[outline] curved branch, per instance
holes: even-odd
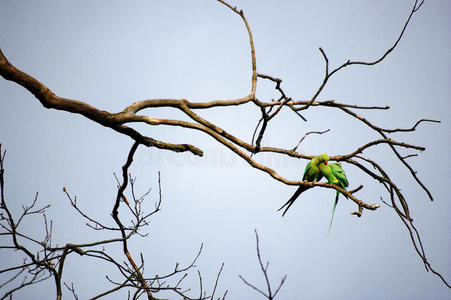
[[[0,48],[0,74],[6,79],[14,82],[22,86],[33,94],[41,103],[45,107],[83,115],[89,119],[104,126],[126,135],[143,145],[156,148],[169,150],[177,152],[184,152],[188,151],[199,156],[204,155],[201,149],[189,144],[173,144],[160,141],[142,135],[135,130],[124,125],[120,124],[120,115],[110,113],[106,111],[100,110],[86,103],[81,101],[58,97],[46,86],[31,76],[18,69],[8,61]]]
[[[411,19],[415,12],[417,12],[422,5],[424,0],[418,5],[418,0],[415,0],[411,11],[398,37],[394,43],[390,48],[386,50],[382,56],[375,60],[370,62],[357,61],[353,61],[349,60],[329,73],[329,61],[325,52],[321,47],[319,49],[325,61],[325,75],[323,80],[320,86],[317,90],[314,95],[308,103],[301,107],[292,110],[298,111],[308,109],[316,99],[322,91],[330,78],[336,73],[342,69],[348,66],[355,65],[363,65],[370,66],[375,65],[379,63],[385,59],[396,47],[400,41],[403,36],[406,29]]]
[[[116,199],[112,212],[113,219],[114,219],[121,230],[121,234],[123,239],[123,251],[134,270],[138,280],[145,291],[149,300],[157,300],[153,296],[148,285],[141,272],[132,258],[130,254],[128,249],[126,236],[124,227],[118,216],[118,210],[120,202],[123,197],[125,189],[128,184],[128,169],[132,163],[134,154],[140,143],[135,142],[131,148],[126,162],[122,168],[123,174],[123,182],[119,189],[117,194]]]
[[[310,104],[312,106],[317,106],[336,107],[340,107],[340,106],[344,107],[357,109],[386,110],[390,109],[390,107],[388,106],[364,106],[348,104],[336,102],[335,100],[327,100],[323,101],[315,101]],[[301,104],[306,105],[311,102],[309,101],[304,101],[300,100],[296,101],[292,100],[285,105],[287,105],[291,107],[295,112],[297,108],[294,108],[294,105],[299,105]],[[280,105],[279,102],[264,102],[260,105],[265,107],[267,106],[271,106]]]
[[[81,114],[92,120],[105,126],[109,127],[133,137],[137,143],[142,143],[143,138],[151,141],[153,146],[155,146],[174,151],[190,151],[201,156],[201,150],[190,145],[174,145],[162,142],[157,142],[151,138],[143,137],[133,129],[122,124],[128,122],[145,122],[152,125],[164,124],[168,125],[185,127],[200,130],[208,134],[230,149],[248,162],[251,166],[267,173],[273,178],[286,184],[300,184],[300,182],[292,181],[285,179],[272,169],[256,162],[244,152],[234,145],[242,147],[251,153],[255,152],[256,147],[245,142],[226,132],[226,131],[202,118],[191,110],[188,105],[193,105],[185,100],[173,100],[167,99],[151,100],[135,103],[128,107],[121,113],[112,114],[108,112],[99,110],[83,102],[61,98],[56,96],[44,85],[32,77],[20,71],[10,64],[3,55],[0,55],[0,72],[6,79],[14,81],[22,85],[35,95],[45,107],[53,108]],[[137,116],[132,113],[148,107],[150,104],[153,107],[164,106],[168,106],[177,108],[181,110],[191,118],[200,124],[191,123],[183,121],[159,119],[142,116]],[[394,145],[412,148],[420,150],[424,150],[424,148],[397,142],[388,139],[384,136],[385,140],[379,140],[371,142],[352,153],[346,156],[332,156],[331,159],[342,160],[351,157],[369,147],[381,143],[387,143],[392,147]],[[261,147],[259,151],[266,152],[282,153],[294,157],[298,157],[310,159],[313,156],[300,154],[292,150],[288,150],[270,147]],[[351,197],[358,205],[370,209],[375,209],[370,205],[362,205],[359,200],[351,195]],[[353,114],[347,108],[341,107],[341,109]],[[150,143],[144,143],[146,146]]]
[[[419,179],[413,169],[405,160],[412,155],[402,157],[396,147],[403,147],[423,151],[424,147],[398,142],[387,137],[388,133],[414,131],[421,122],[441,122],[429,119],[421,119],[411,128],[386,129],[377,126],[349,109],[376,109],[387,110],[389,106],[362,106],[338,103],[333,100],[321,101],[316,100],[333,74],[350,65],[375,65],[382,61],[395,49],[402,37],[413,15],[423,5],[416,0],[408,18],[394,44],[379,58],[371,62],[347,61],[330,72],[328,58],[323,48],[318,48],[325,61],[325,73],[322,83],[309,101],[294,101],[284,93],[280,86],[282,80],[271,76],[257,73],[254,44],[251,29],[242,11],[222,0],[217,0],[242,18],[248,32],[251,51],[252,64],[251,93],[245,97],[228,100],[215,100],[204,102],[192,102],[185,99],[151,99],[133,103],[118,113],[111,113],[94,107],[81,101],[58,97],[46,86],[31,76],[14,67],[6,58],[0,50],[0,75],[24,87],[38,99],[44,107],[80,114],[93,121],[132,138],[135,142],[123,171],[130,165],[134,152],[139,144],[179,152],[190,152],[196,155],[203,156],[202,150],[190,144],[172,144],[152,139],[125,125],[132,122],[143,122],[153,126],[158,125],[177,126],[201,131],[209,135],[249,163],[254,168],[267,173],[273,178],[285,184],[311,187],[318,186],[335,189],[346,195],[358,205],[358,211],[354,215],[361,216],[363,209],[376,210],[380,205],[369,205],[358,199],[353,195],[361,186],[349,192],[329,183],[293,181],[280,176],[275,170],[257,162],[247,153],[268,152],[306,159],[311,159],[313,155],[298,153],[295,149],[289,150],[273,147],[260,147],[269,120],[277,116],[284,106],[288,106],[297,114],[303,118],[299,111],[307,109],[312,106],[334,107],[359,120],[382,136],[382,139],[374,140],[345,155],[330,156],[330,160],[345,161],[356,166],[383,185],[391,197],[392,206],[409,230],[415,249],[424,262],[426,269],[430,269],[436,274],[449,286],[441,276],[432,269],[426,259],[419,234],[413,225],[407,203],[399,189],[390,179],[385,171],[375,162],[358,154],[371,147],[381,144],[387,144],[398,158],[408,169],[416,181],[426,192],[431,200],[433,200],[431,193]],[[193,110],[227,106],[239,106],[252,101],[263,112],[259,124],[263,121],[255,146],[244,141],[196,114]],[[146,285],[144,277],[139,275],[140,269],[133,261],[128,253],[127,244],[126,228],[121,225],[117,211],[121,197],[125,198],[123,192],[128,183],[124,172],[124,182],[120,187],[113,212],[114,217],[122,233],[122,238],[110,241],[123,241],[125,252],[141,284],[135,283],[141,293],[143,289],[150,293],[151,288]],[[136,114],[145,108],[170,107],[178,109],[193,120],[193,122],[154,118]],[[276,89],[281,93],[280,100],[267,102],[259,101],[255,96],[257,85],[257,77],[270,80],[276,83]],[[373,166],[380,174],[369,170],[365,165],[352,159],[358,158]],[[66,244],[65,253],[79,250],[76,245]],[[35,259],[32,253],[26,253],[34,262],[42,263]],[[56,272],[50,265],[44,265],[52,272]],[[401,205],[401,209],[396,205],[395,196]],[[60,248],[46,248],[54,250],[63,250]],[[13,236],[21,234],[13,231]],[[85,248],[91,244],[83,244]],[[98,245],[106,241],[94,244]]]
[[[251,100],[253,100],[253,96],[249,95],[246,97],[228,100],[215,100],[204,102],[193,102],[186,99],[152,99],[144,100],[133,103],[123,110],[123,114],[134,114],[141,110],[148,108],[167,107],[178,107],[180,104],[180,102],[184,102],[187,107],[191,109],[206,109],[215,107],[230,106],[238,106],[247,103]]]
[[[430,200],[433,201],[433,197],[431,193],[428,188],[424,185],[418,177],[413,169],[407,162],[405,158],[401,156],[394,146],[394,145],[389,143],[389,145],[392,150],[397,157],[405,166],[410,172],[412,176],[415,180],[422,188],[427,194]],[[348,109],[343,107],[339,107],[340,109],[358,119],[374,130],[378,132],[384,139],[387,139],[387,135],[384,133],[384,129],[377,127],[367,120]],[[417,125],[422,121],[420,120],[413,126],[411,130],[396,130],[399,131],[411,131],[415,129]],[[439,123],[441,121],[429,120],[427,121]]]
[[[251,81],[252,87],[251,92],[249,96],[252,98],[255,98],[256,89],[257,85],[257,79],[256,62],[255,51],[253,39],[251,30],[246,18],[245,19],[244,12],[241,10],[237,11],[239,10],[235,7],[232,7],[231,5],[226,2],[222,0],[216,0],[219,2],[223,4],[229,8],[234,12],[240,16],[245,24],[249,37],[250,46],[251,50],[252,66],[252,77]]]

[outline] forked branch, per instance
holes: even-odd
[[[254,156],[263,151],[307,160],[322,152],[319,148],[316,154],[306,154],[296,151],[308,132],[293,149],[284,149],[262,143],[271,121],[278,117],[285,107],[305,119],[299,112],[321,106],[340,111],[349,118],[358,120],[371,131],[377,132],[382,138],[372,140],[364,145],[360,145],[348,154],[335,153],[330,155],[331,160],[346,162],[359,168],[368,178],[384,186],[392,201],[392,207],[407,226],[414,246],[427,268],[432,270],[425,256],[420,237],[412,222],[412,215],[408,208],[407,201],[400,189],[390,178],[387,171],[371,158],[363,156],[363,152],[376,147],[388,146],[392,153],[409,171],[415,183],[421,187],[432,201],[433,195],[419,178],[416,172],[406,159],[417,155],[416,153],[402,156],[399,151],[399,147],[417,151],[425,151],[424,147],[389,138],[391,133],[408,133],[414,131],[420,123],[440,123],[436,120],[421,119],[410,128],[387,129],[376,125],[363,116],[357,114],[354,110],[388,110],[389,106],[361,106],[339,102],[330,99],[324,100],[319,99],[323,90],[334,74],[349,66],[355,65],[372,66],[381,62],[395,49],[403,37],[412,18],[424,2],[416,0],[396,40],[380,57],[371,61],[348,60],[334,69],[330,65],[326,52],[320,47],[320,52],[325,62],[324,76],[318,88],[313,95],[305,100],[297,100],[286,95],[281,86],[282,80],[273,76],[257,73],[256,54],[252,32],[248,21],[243,11],[222,0],[217,0],[239,16],[243,22],[247,31],[250,45],[251,71],[251,92],[241,98],[225,100],[217,99],[202,102],[183,99],[147,99],[130,104],[121,111],[114,113],[99,109],[79,100],[58,97],[46,85],[12,65],[0,50],[0,76],[22,86],[33,94],[44,107],[80,114],[97,123],[130,137],[135,143],[130,153],[132,158],[138,144],[178,152],[189,152],[202,157],[203,151],[196,146],[187,143],[175,144],[153,139],[128,126],[128,123],[141,123],[151,126],[170,126],[199,131],[209,136],[242,158],[252,167],[266,173],[276,180],[288,185],[318,186],[338,190],[354,201],[359,209],[352,214],[362,216],[363,209],[374,210],[378,208],[378,204],[368,204],[358,198],[352,193],[330,184],[319,182],[307,182],[291,180],[283,177],[275,170],[255,160]],[[216,107],[239,107],[247,103],[251,104],[262,113],[250,142],[231,133],[196,113],[196,110],[206,110]],[[274,82],[276,91],[281,94],[277,100],[263,100],[255,98],[258,78]],[[190,119],[190,121],[175,119],[154,118],[144,114],[146,108],[165,108],[177,109]],[[127,199],[123,193],[128,180],[123,173],[123,183],[119,189],[113,214],[121,234],[125,254],[128,228],[120,225],[120,221],[117,217],[117,209],[121,199]],[[151,300],[150,290],[140,278],[141,287]],[[92,228],[107,229],[105,225],[91,221]],[[139,278],[139,267],[130,260],[131,265]],[[75,199],[72,205],[78,210]],[[51,271],[51,266],[41,265]],[[371,171],[371,166],[377,171]],[[445,280],[440,276],[447,286]]]
[[[258,261],[265,280],[266,286],[267,291],[266,292],[259,288],[255,285],[246,280],[243,276],[239,275],[239,277],[243,282],[245,284],[253,289],[262,295],[269,300],[273,300],[276,296],[282,287],[286,280],[287,274],[282,277],[280,282],[276,289],[273,292],[271,285],[268,272],[269,262],[263,263],[260,252],[259,239],[258,235],[257,230],[254,230],[256,238],[256,248]]]

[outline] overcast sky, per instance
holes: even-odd
[[[137,178],[137,188],[143,192],[149,187],[154,188],[147,201],[147,210],[151,210],[157,198],[157,172],[161,171],[163,210],[152,219],[148,237],[132,239],[133,256],[143,251],[148,276],[172,271],[175,262],[188,263],[203,242],[204,248],[197,265],[204,279],[204,286],[211,290],[221,263],[225,263],[219,286],[220,294],[228,289],[228,299],[263,299],[260,295],[242,283],[239,274],[260,287],[266,287],[256,259],[254,229],[260,234],[262,258],[270,261],[269,272],[274,288],[284,274],[289,276],[277,299],[450,299],[451,293],[438,277],[426,272],[410,241],[409,234],[394,211],[380,202],[380,196],[388,200],[383,188],[351,165],[343,164],[352,189],[362,184],[365,188],[356,195],[368,203],[382,205],[377,211],[365,211],[361,219],[349,214],[356,209],[355,203],[342,199],[338,205],[331,234],[326,237],[335,191],[317,188],[305,192],[283,219],[277,210],[297,188],[273,180],[269,175],[253,168],[207,135],[180,128],[136,126],[144,134],[169,142],[194,144],[206,152],[202,158],[139,146],[131,171]],[[118,112],[134,101],[164,97],[197,101],[243,97],[250,92],[251,61],[247,33],[240,18],[223,5],[214,0],[116,1],[2,0],[0,4],[0,47],[7,58],[16,66],[45,84],[58,96],[80,100],[110,112]],[[380,162],[405,195],[415,224],[421,234],[427,257],[434,268],[451,282],[451,170],[451,161],[448,156],[451,145],[451,71],[450,0],[427,1],[414,17],[398,47],[382,63],[372,67],[349,67],[333,77],[319,99],[352,104],[390,106],[390,111],[358,111],[366,118],[384,128],[410,127],[421,118],[441,120],[441,124],[423,123],[415,132],[392,135],[392,139],[424,146],[427,150],[408,160],[435,198],[432,203],[386,145],[363,153]],[[42,204],[51,203],[47,216],[54,221],[53,243],[88,242],[104,238],[101,233],[90,230],[70,206],[61,188],[65,185],[88,213],[112,225],[110,215],[116,191],[113,172],[119,172],[133,141],[81,116],[44,108],[28,91],[14,83],[0,79],[0,141],[8,152],[5,167],[7,201],[18,215],[22,204],[32,200],[37,190]],[[237,0],[229,2],[244,11],[254,34],[258,72],[281,78],[286,95],[298,100],[310,99],[322,81],[324,62],[318,48],[326,50],[332,68],[348,60],[374,60],[396,41],[414,1],[265,1]],[[378,137],[360,122],[332,109],[312,108],[303,114],[309,122],[303,121],[288,109],[284,109],[270,125],[263,145],[292,149],[306,132],[332,129],[328,134],[308,137],[298,150],[306,154],[345,154]],[[111,288],[104,275],[121,280],[114,270],[74,256],[68,259],[63,281],[74,284],[81,300]],[[242,107],[216,108],[199,114],[249,143],[261,111],[251,104]],[[259,154],[254,157],[290,180],[300,179],[307,161],[284,157]],[[53,281],[17,293],[14,299],[49,299],[55,296]],[[279,97],[270,83],[259,79],[257,96],[264,101]],[[21,230],[42,239],[42,218],[30,218]],[[149,116],[188,119],[179,112],[169,109],[145,110]],[[4,268],[17,258],[0,253],[0,266]],[[197,295],[196,273],[185,283]],[[417,152],[401,150],[405,155]]]

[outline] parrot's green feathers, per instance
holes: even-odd
[[[342,168],[340,163],[334,163],[328,164],[320,163],[319,167],[321,174],[325,176],[330,184],[334,184],[339,186],[345,190],[349,185],[345,172]],[[341,192],[337,191],[332,212],[331,222],[330,220],[328,235],[329,234],[331,227],[336,207],[338,202],[338,198],[340,193]],[[345,194],[344,197],[348,198]]]
[[[326,154],[324,153],[320,155],[321,159],[321,161],[325,162],[328,161],[329,161],[329,156]]]
[[[320,169],[319,165],[322,164],[324,165],[329,160],[329,156],[326,153],[316,156],[309,161],[306,166],[304,172],[302,179],[304,181],[312,182],[319,181],[323,175]],[[286,207],[282,215],[283,217],[287,211],[301,193],[310,188],[310,187],[300,185],[291,198],[278,210],[280,210],[285,207]]]
[[[320,171],[323,176],[328,180],[328,183],[335,184],[339,184],[339,181],[332,170],[332,169],[330,165],[332,164],[329,164],[321,163],[319,166]]]
[[[309,161],[306,166],[304,172],[303,176],[303,180],[305,180],[305,177],[309,170],[311,166],[311,161]]]
[[[346,189],[349,185],[346,175],[343,169],[342,168],[340,163],[331,163],[333,164],[329,164],[332,171],[335,176],[338,180],[340,185],[343,189]]]
[[[328,161],[329,157],[327,154],[320,154],[322,155],[315,156],[312,160],[307,163],[303,176],[302,180],[304,181],[308,181],[312,182],[315,181],[319,181],[322,177],[323,176],[320,171],[319,166],[321,164],[323,164]]]

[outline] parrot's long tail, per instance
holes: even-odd
[[[282,210],[285,206],[286,207],[283,213],[282,212],[282,216],[284,216],[288,210],[298,197],[299,195],[311,187],[301,186],[299,186],[299,187],[288,201],[281,207],[276,211],[278,211]]]
[[[335,200],[334,205],[332,211],[332,216],[330,222],[328,231],[327,236],[329,235],[331,228],[332,223],[333,221],[334,215],[338,201],[338,199],[340,192],[337,191]]]

